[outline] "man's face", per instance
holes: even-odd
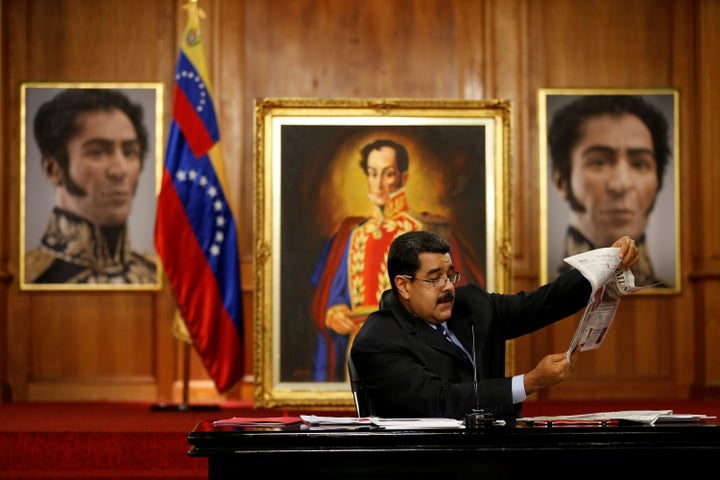
[[[447,321],[451,316],[454,302],[455,286],[447,280],[443,287],[435,287],[430,283],[418,279],[433,279],[446,277],[454,273],[454,267],[450,254],[430,253],[420,253],[420,268],[415,275],[416,279],[410,279],[400,276],[396,277],[396,285],[402,302],[414,315],[430,323],[441,323]]]
[[[392,192],[399,190],[403,186],[406,175],[401,175],[397,165],[396,154],[393,148],[385,146],[379,149],[371,151],[368,157],[367,168],[367,175],[370,200],[378,206],[384,206],[387,202]]]
[[[79,119],[81,126],[80,133],[68,142],[67,149],[69,159],[67,177],[63,176],[57,164],[48,170],[54,183],[58,186],[56,197],[56,205],[101,226],[118,226],[125,223],[130,213],[133,199],[142,165],[141,160],[141,149],[136,132],[129,118],[119,110],[91,112],[84,114]],[[85,195],[71,194],[66,187],[68,182],[85,192]]]
[[[572,211],[570,223],[598,247],[607,246],[625,233],[639,239],[644,232],[648,221],[648,216],[654,204],[659,185],[651,133],[638,117],[630,114],[618,116],[604,115],[586,120],[583,126],[583,135],[571,152],[571,167],[570,190],[585,211]],[[563,185],[561,192],[567,200],[568,193]]]

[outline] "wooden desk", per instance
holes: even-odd
[[[712,420],[690,425],[579,427],[532,427],[512,426],[465,430],[384,431],[371,430],[312,430],[305,426],[240,428],[232,427],[213,427],[212,422],[202,421],[188,436],[190,457],[208,457],[209,479],[240,478],[259,471],[269,474],[309,474],[311,478],[336,478],[342,480],[350,478],[434,478],[438,480],[480,478],[531,478],[545,470],[547,475],[586,477],[589,473],[612,476],[619,472],[626,476],[635,473],[646,476],[653,473],[715,471],[720,457],[720,426]]]

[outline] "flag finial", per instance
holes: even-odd
[[[204,11],[200,8],[199,9],[198,0],[189,0],[189,3],[185,4],[182,8],[188,10],[189,10],[190,14],[197,13],[198,17],[202,19],[206,18],[206,15]]]

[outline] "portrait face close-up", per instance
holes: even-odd
[[[543,209],[542,228],[545,234],[541,239],[541,248],[546,252],[541,267],[542,280],[551,279],[570,268],[565,258],[597,248],[610,247],[615,239],[628,235],[636,240],[640,248],[640,261],[632,270],[636,286],[644,287],[642,293],[672,293],[679,289],[678,262],[679,255],[678,162],[676,151],[678,95],[673,89],[646,90],[610,89],[542,89],[540,93],[539,124],[541,137],[547,142],[541,145],[540,158],[548,188],[542,193]]]
[[[399,169],[395,149],[388,146],[384,146],[379,149],[373,150],[368,154],[367,169],[367,174],[369,193],[371,199],[377,206],[384,206],[393,192],[398,191],[405,183],[407,179],[407,171],[401,173]]]
[[[556,184],[562,196],[571,204],[570,224],[595,245],[610,245],[613,240],[625,234],[639,239],[643,234],[659,188],[659,183],[651,133],[647,127],[637,116],[628,113],[619,115],[606,114],[586,119],[581,129],[581,136],[571,151],[571,172],[569,185],[556,175]]]
[[[57,186],[56,199],[57,206],[101,226],[119,226],[125,223],[130,213],[134,194],[142,167],[141,148],[136,130],[128,116],[119,110],[106,110],[83,113],[78,119],[80,126],[77,134],[67,142],[68,167],[64,172],[57,160],[51,157],[43,159],[44,170],[50,180]]]

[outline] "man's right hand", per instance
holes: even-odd
[[[571,362],[567,361],[566,353],[557,353],[548,355],[541,360],[534,369],[528,372],[524,376],[524,386],[526,395],[530,395],[540,389],[554,385],[567,379],[574,370],[574,362],[576,354],[571,357]]]

